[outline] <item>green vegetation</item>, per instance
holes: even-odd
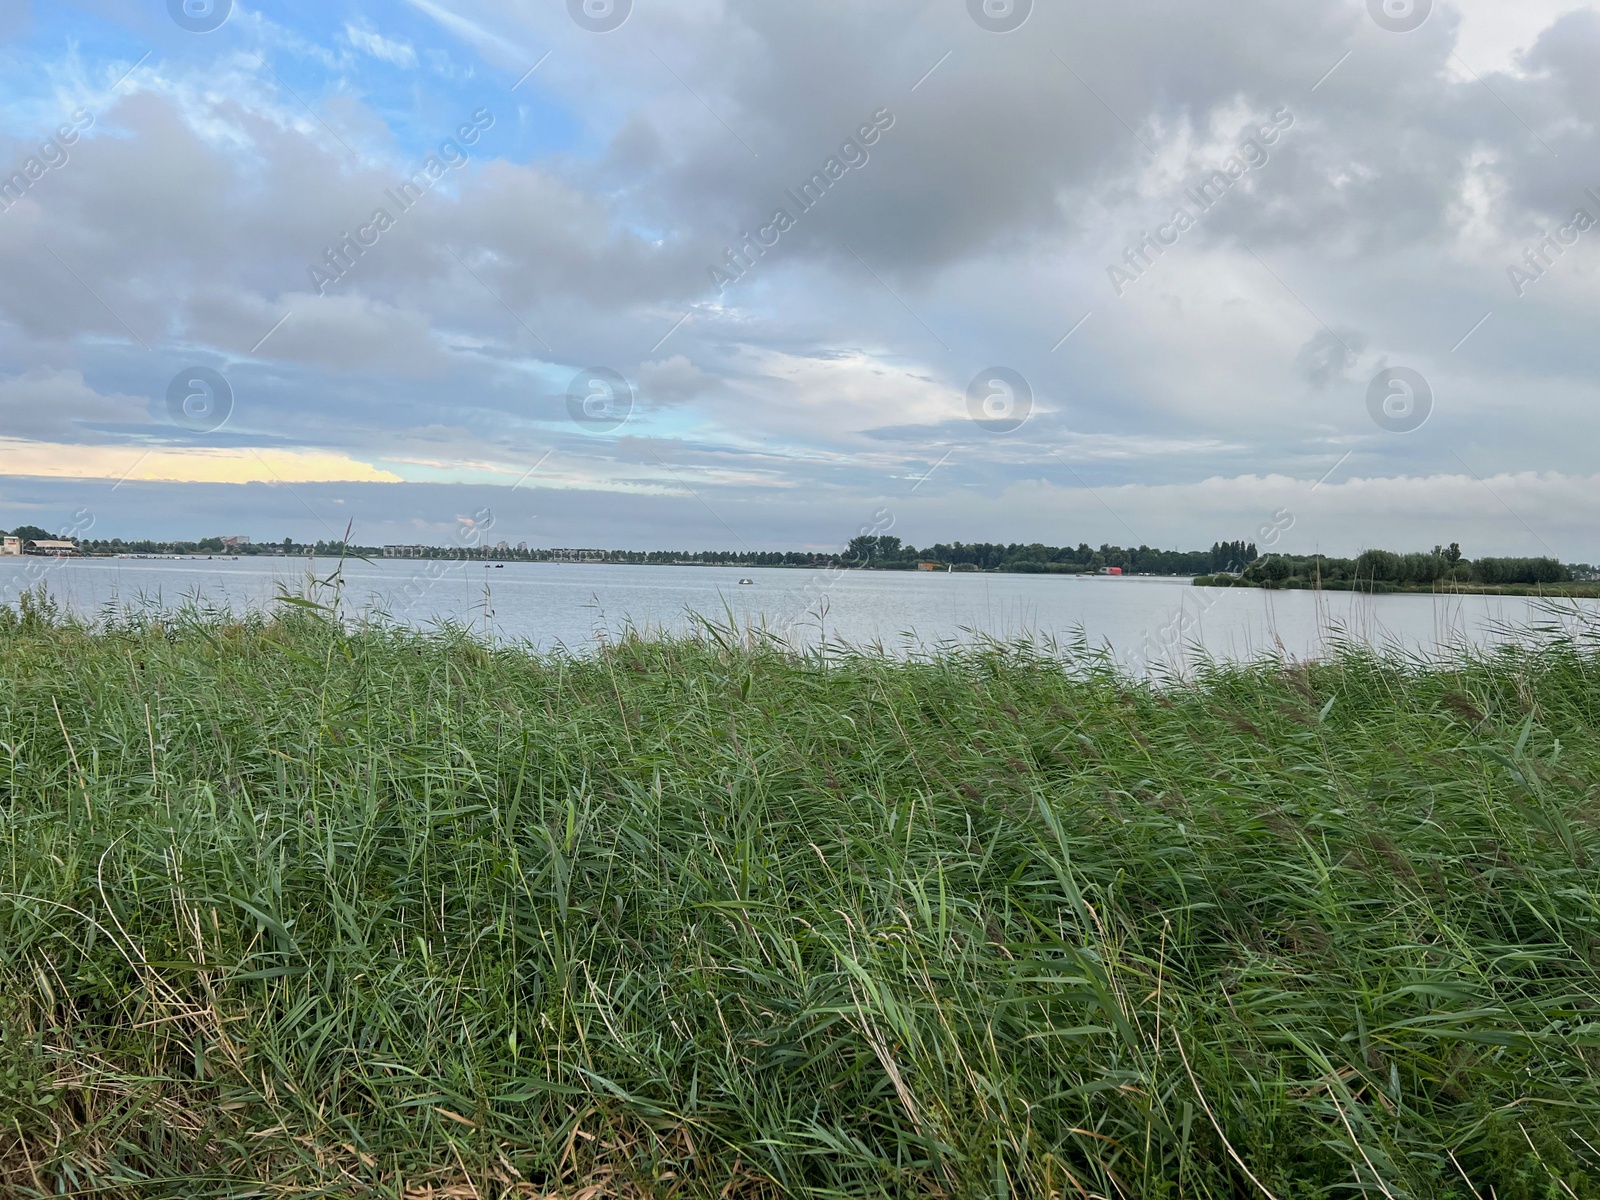
[[[913,570],[923,561],[952,566],[954,570],[1032,573],[1086,573],[1119,566],[1125,573],[1190,576],[1200,573],[1239,569],[1256,557],[1256,545],[1242,541],[1216,543],[1208,551],[1163,550],[1146,546],[1050,546],[1039,543],[939,543],[920,549],[895,536],[863,532],[838,551],[582,550],[582,561],[643,565],[683,565]],[[315,543],[277,542],[230,545],[215,536],[194,541],[84,539],[79,548],[90,555],[149,554],[272,556],[385,557],[385,548],[319,540]],[[574,551],[490,543],[493,515],[481,509],[458,545],[403,547],[404,557],[544,562],[566,560]],[[31,537],[52,537],[38,530]]]
[[[1374,591],[1491,591],[1508,594],[1545,594],[1553,583],[1561,595],[1600,596],[1600,588],[1570,587],[1574,581],[1600,581],[1600,570],[1588,564],[1563,564],[1553,558],[1463,558],[1458,544],[1424,553],[1401,554],[1371,549],[1355,559],[1258,553],[1257,544],[1240,540],[1214,543],[1209,550],[1185,551],[1111,545],[1052,546],[1039,543],[937,543],[920,548],[892,535],[863,532],[838,551],[560,550],[490,542],[494,514],[481,509],[466,526],[459,545],[391,547],[407,558],[523,562],[578,561],[615,564],[780,567],[833,570],[916,570],[922,563],[961,571],[1043,574],[1085,574],[1116,568],[1129,575],[1192,576],[1199,586],[1244,586]],[[335,540],[300,543],[291,541],[230,545],[215,536],[195,541],[81,539],[78,548],[87,555],[146,554],[385,558],[385,548]],[[72,537],[71,530],[55,536],[30,525],[13,532],[28,538]]]
[[[1464,559],[1457,544],[1427,552],[1403,554],[1371,549],[1354,559],[1270,554],[1251,562],[1241,573],[1196,577],[1197,586],[1240,586],[1291,589],[1315,588],[1377,592],[1411,591],[1416,592],[1451,591],[1507,594],[1600,595],[1600,586],[1575,584],[1575,580],[1595,578],[1595,570],[1586,564],[1568,566],[1551,557]]]
[[[22,525],[10,531],[0,530],[0,535],[8,534],[23,540],[48,540],[57,536],[39,527],[30,525]]]
[[[1350,648],[1320,665],[1218,667],[1168,688],[1130,681],[1078,646],[1057,657],[997,644],[906,663],[868,655],[793,656],[707,626],[695,640],[626,640],[586,657],[541,657],[444,633],[343,626],[304,606],[278,618],[146,613],[85,630],[32,596],[0,629],[0,1195],[161,1196],[948,1196],[1598,1198],[1600,1188],[1600,649],[1572,639],[1429,667]]]
[[[1103,544],[1097,549],[1081,542],[1077,547],[1011,543],[939,543],[919,549],[894,536],[864,534],[852,539],[840,559],[843,566],[859,565],[879,569],[915,569],[921,561],[950,566],[957,570],[980,570],[1025,573],[1091,573],[1115,566],[1130,574],[1185,575],[1237,569],[1256,558],[1256,545],[1239,541],[1213,544],[1209,551],[1162,550],[1143,545],[1136,548]]]

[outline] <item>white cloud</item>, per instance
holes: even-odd
[[[417,54],[410,44],[401,40],[387,38],[375,30],[345,23],[345,36],[353,47],[373,57],[403,68],[414,68],[417,63]]]
[[[1478,73],[1515,70],[1521,56],[1536,43],[1540,35],[1561,16],[1571,12],[1600,12],[1600,3],[1595,0],[1518,0],[1515,4],[1501,0],[1454,0],[1453,6],[1460,18],[1457,52]]]

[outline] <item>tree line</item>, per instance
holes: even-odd
[[[1086,543],[1070,546],[1052,546],[1039,543],[937,543],[920,549],[892,535],[863,535],[852,539],[841,558],[882,569],[914,569],[924,562],[956,569],[1029,573],[1087,573],[1115,567],[1128,574],[1195,575],[1220,571],[1239,571],[1258,556],[1255,544],[1242,541],[1217,542],[1208,550],[1185,551],[1156,549],[1143,544],[1133,549],[1107,544],[1095,548]]]
[[[1273,588],[1321,587],[1335,589],[1357,588],[1383,591],[1446,584],[1543,586],[1592,579],[1597,573],[1589,564],[1564,564],[1554,557],[1482,557],[1471,561],[1464,556],[1457,542],[1445,547],[1436,545],[1431,551],[1403,553],[1372,549],[1350,559],[1323,555],[1269,554],[1251,562],[1235,577],[1216,575],[1196,581],[1225,586],[1232,583]]]
[[[1086,543],[1060,547],[1036,543],[943,542],[920,548],[891,535],[860,535],[840,551],[660,550],[595,550],[593,561],[647,565],[706,565],[854,569],[913,570],[926,563],[959,571],[992,571],[1026,573],[1086,573],[1116,567],[1127,573],[1189,576],[1220,571],[1240,571],[1257,556],[1256,544],[1240,540],[1214,543],[1210,550],[1184,551],[1103,544],[1097,548]],[[224,554],[246,556],[344,556],[362,558],[384,558],[384,548],[330,540],[303,543],[288,539],[231,546],[214,537],[188,541],[97,539],[79,541],[80,551],[91,554]],[[481,545],[422,547],[411,557],[545,562],[557,560],[564,552],[555,549]],[[30,541],[55,536],[33,526],[24,526],[12,532]]]
[[[645,565],[703,565],[832,569],[914,570],[924,564],[952,570],[1044,574],[1097,573],[1115,567],[1128,574],[1200,577],[1200,582],[1272,587],[1370,586],[1377,590],[1448,583],[1535,586],[1598,579],[1600,571],[1588,564],[1564,564],[1554,557],[1464,557],[1457,542],[1425,552],[1400,553],[1374,549],[1352,558],[1317,555],[1259,554],[1255,542],[1236,540],[1214,542],[1209,550],[1185,551],[1111,545],[1052,546],[1041,543],[941,542],[918,548],[896,536],[864,534],[854,538],[840,551],[712,550],[586,550],[587,561]],[[230,546],[217,537],[186,541],[83,539],[77,545],[87,554],[224,554],[250,556],[386,557],[384,548],[330,540],[269,542]],[[520,545],[423,546],[407,557],[538,562],[564,561],[569,552]],[[20,525],[9,533],[26,541],[58,537],[34,525]]]

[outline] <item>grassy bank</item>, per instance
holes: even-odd
[[[277,622],[176,619],[88,632],[35,619],[0,636],[0,1195],[573,1195],[1320,1196],[1600,1197],[1600,690],[1600,656],[1569,644],[1433,670],[1352,652],[1322,666],[1224,669],[1162,694],[1081,659],[1067,672],[1020,649],[987,649],[909,664],[857,656],[820,663],[718,641],[630,641],[583,660],[486,649],[461,636],[347,630],[305,614]]]
[[[1272,590],[1312,590],[1391,594],[1513,596],[1544,599],[1600,599],[1600,584],[1581,582],[1553,584],[1482,584],[1455,581],[1424,584],[1411,584],[1369,579],[1337,579],[1325,580],[1294,577],[1279,580],[1260,578],[1251,579],[1229,574],[1196,576],[1193,586],[1261,588]]]

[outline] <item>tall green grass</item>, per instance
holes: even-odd
[[[276,619],[149,613],[85,629],[33,606],[0,634],[0,1195],[163,1196],[906,1196],[1600,1197],[1600,653],[1570,640],[1429,667],[1351,647],[1321,665],[1216,667],[1164,689],[1124,678],[1091,654],[991,645],[906,662],[870,655],[795,656],[709,628],[693,639],[631,638],[587,656],[542,656],[443,633],[341,625],[305,611]]]

